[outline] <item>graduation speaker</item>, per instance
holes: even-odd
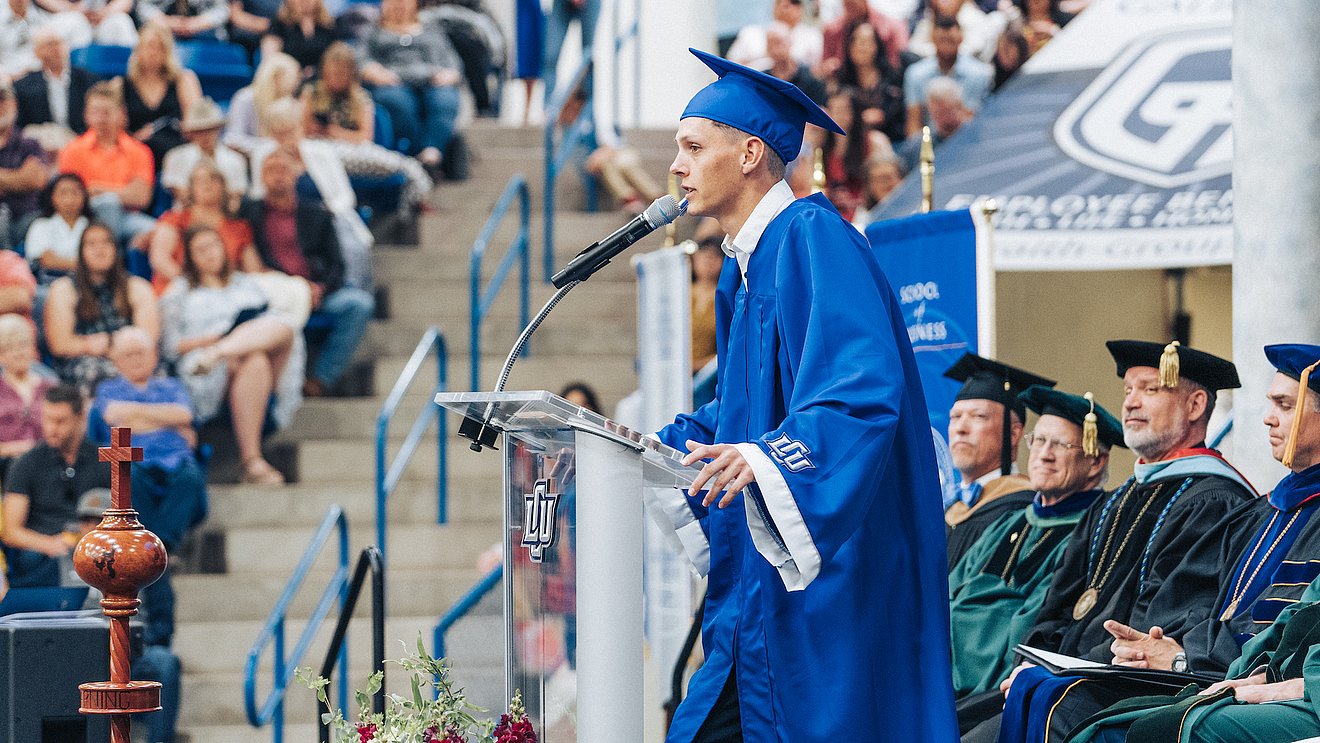
[[[14,615],[0,620],[0,724],[0,743],[98,743],[109,739],[108,721],[102,717],[79,714],[79,684],[109,678],[108,626],[100,616],[79,616],[58,612]]]

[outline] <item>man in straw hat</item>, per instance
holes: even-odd
[[[710,577],[702,631],[706,660],[694,676],[669,730],[669,741],[831,741],[862,738],[938,743],[956,738],[950,685],[947,580],[934,453],[919,378],[898,304],[865,239],[819,194],[798,201],[784,180],[785,164],[798,157],[806,122],[841,133],[842,129],[793,84],[704,53],[692,52],[720,77],[692,97],[678,126],[679,153],[671,166],[694,214],[715,218],[724,232],[726,259],[716,297],[720,377],[716,400],[660,431],[664,443],[689,450],[686,463],[706,463],[686,499],[681,492],[654,493],[653,513],[682,540],[695,567]]]
[[[214,162],[224,177],[232,204],[236,205],[248,189],[247,161],[236,152],[219,142],[220,133],[226,122],[220,107],[210,98],[204,96],[194,102],[181,120],[181,129],[190,142],[172,149],[164,156],[161,171],[161,183],[179,199],[186,189],[189,179],[197,165],[205,159]]]

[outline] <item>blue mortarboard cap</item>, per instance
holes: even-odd
[[[719,122],[760,138],[787,163],[796,159],[800,151],[805,124],[810,123],[840,134],[845,134],[844,130],[801,90],[791,83],[702,51],[690,49],[692,53],[718,75],[719,79],[700,90],[690,101],[681,118],[697,117]]]
[[[1304,344],[1277,344],[1264,347],[1264,352],[1271,364],[1281,373],[1299,381],[1302,373],[1306,368],[1320,362],[1320,346]],[[1313,372],[1308,378],[1308,387],[1320,394],[1320,374]]]

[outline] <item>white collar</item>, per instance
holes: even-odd
[[[1000,468],[997,465],[995,468],[974,480],[974,482],[984,487],[1002,476]],[[1018,474],[1018,467],[1015,462],[1010,469],[1010,474]],[[961,483],[961,475],[960,480]]]
[[[782,178],[763,196],[736,235],[731,238],[727,235],[721,246],[726,255],[737,259],[745,286],[748,262],[770,222],[792,203],[796,198],[790,186]]]

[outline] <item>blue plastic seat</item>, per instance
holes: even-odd
[[[213,40],[187,40],[176,42],[176,54],[182,66],[196,70],[197,66],[233,65],[249,66],[248,54],[245,48],[237,44]]]
[[[403,188],[406,182],[405,176],[399,172],[384,176],[350,176],[350,182],[360,206],[367,207],[374,213],[385,214],[397,211],[401,203]],[[395,142],[392,121],[386,109],[376,103],[375,107],[373,141],[380,146],[392,149]]]
[[[229,101],[237,91],[251,84],[254,70],[246,63],[240,64],[222,63],[224,64],[203,64],[190,67],[197,75],[204,94],[210,97],[223,107],[227,107]]]
[[[126,75],[128,58],[133,50],[129,47],[93,44],[88,46],[71,50],[70,59],[72,66],[83,68],[105,78]]]

